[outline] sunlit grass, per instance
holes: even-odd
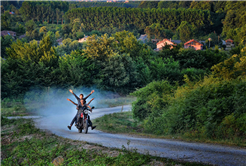
[[[142,128],[142,123],[138,123],[137,121],[133,119],[133,116],[131,111],[126,112],[116,113],[105,115],[102,117],[98,118],[94,120],[94,124],[97,125],[97,129],[102,130],[107,132],[116,133],[133,133],[142,132],[143,126]]]

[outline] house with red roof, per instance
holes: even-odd
[[[230,47],[234,46],[233,41],[232,39],[227,39],[226,41],[225,39],[226,47]]]
[[[78,42],[81,43],[86,42],[88,37],[89,36],[84,36],[84,38],[79,39]]]
[[[196,50],[202,50],[203,48],[203,44],[202,44],[199,42],[193,39],[190,40],[185,43],[184,44],[184,48],[192,48]]]
[[[158,42],[156,45],[157,46],[156,51],[163,50],[161,49],[167,45],[170,45],[171,46],[170,49],[172,49],[174,45],[175,47],[176,45],[176,44],[172,42],[172,41],[165,38],[166,39],[162,39],[164,40]]]

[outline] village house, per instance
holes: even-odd
[[[202,50],[203,48],[203,44],[202,44],[197,41],[193,39],[189,40],[188,42],[184,43],[184,48],[192,48],[196,50]]]
[[[86,42],[88,37],[89,36],[84,36],[84,38],[79,39],[78,42],[81,43]]]
[[[161,49],[167,45],[170,45],[170,49],[174,48],[172,47],[178,45],[176,44],[171,41],[167,39],[163,39],[163,40],[158,42],[156,45],[157,46],[156,51],[158,51],[163,50]]]
[[[141,42],[146,43],[148,40],[147,34],[143,34],[145,35],[141,35],[138,40],[139,41],[143,41]]]
[[[4,36],[11,35],[14,39],[16,36],[16,32],[10,31],[9,31],[3,30],[5,31],[1,31],[1,37]]]
[[[231,39],[227,39],[226,41],[225,39],[226,49],[227,50],[231,50],[232,47],[234,47],[233,40]]]

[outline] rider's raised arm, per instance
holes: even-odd
[[[74,103],[72,100],[68,99],[66,99],[72,103],[77,106],[79,104]]]
[[[87,106],[92,113],[92,108],[88,105]]]
[[[69,91],[74,95],[77,100],[80,100],[80,98],[74,93],[73,92],[71,89]]]
[[[84,98],[86,100],[93,92],[94,94],[94,90],[92,90],[90,94]]]
[[[86,104],[88,105],[95,99],[93,98]]]

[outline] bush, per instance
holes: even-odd
[[[174,97],[168,100],[165,107],[160,107],[160,103],[156,103],[154,107],[150,105],[149,109],[151,110],[159,105],[159,112],[163,112],[159,115],[152,111],[145,120],[144,127],[146,131],[158,134],[179,133],[183,133],[189,131],[197,131],[200,136],[211,138],[220,138],[222,137],[231,138],[235,135],[241,136],[246,134],[245,127],[241,126],[245,124],[244,120],[246,111],[246,78],[242,79],[237,79],[232,81],[224,80],[222,81],[209,77],[195,84],[188,81],[186,86],[180,87],[174,92]],[[141,102],[147,103],[152,102],[148,97],[145,101],[138,98],[137,102],[143,105]],[[152,87],[149,91],[152,91],[153,94],[159,92]],[[134,110],[139,111],[142,107],[134,108],[139,105],[133,105]]]
[[[204,69],[209,69],[214,65],[225,60],[228,56],[227,54],[223,52],[219,52],[218,50],[207,50],[203,51],[199,50],[198,51],[189,49],[182,49],[178,51],[178,48],[180,47],[175,48],[174,46],[174,49],[170,50],[169,49],[165,49],[161,52],[160,52],[159,56],[161,56],[165,58],[170,58],[171,56],[174,60],[179,62],[181,69],[189,68]]]
[[[164,81],[156,81],[152,82],[145,87],[138,90],[130,94],[137,97],[138,98],[134,103],[133,101],[132,107],[133,113],[135,118],[142,120],[149,116],[152,112],[157,110],[161,110],[167,106],[168,101],[170,98],[172,92],[175,88],[174,86],[170,85],[171,84],[167,81],[163,80]]]

